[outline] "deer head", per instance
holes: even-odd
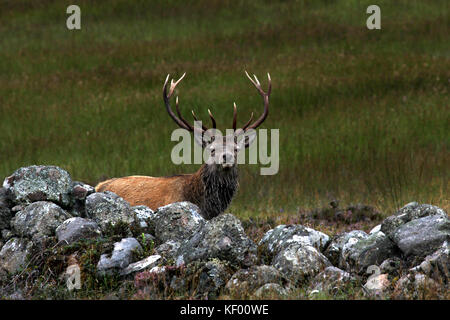
[[[175,115],[170,106],[170,99],[173,94],[176,87],[186,75],[186,72],[176,81],[170,80],[170,87],[168,87],[170,74],[166,78],[163,89],[163,97],[168,114],[175,122],[180,127],[194,133],[195,141],[210,152],[210,156],[206,162],[207,166],[214,166],[219,169],[228,170],[236,165],[238,152],[247,147],[253,142],[256,135],[255,129],[262,124],[268,115],[269,107],[269,98],[271,91],[271,79],[268,73],[268,91],[264,92],[258,79],[255,75],[251,78],[245,70],[246,75],[257,90],[263,99],[264,106],[264,110],[262,114],[257,120],[252,123],[253,117],[253,112],[248,121],[242,127],[237,129],[237,107],[235,102],[233,105],[233,120],[232,125],[233,131],[233,135],[221,135],[216,129],[216,120],[208,108],[208,113],[212,123],[212,128],[208,129],[205,125],[197,126],[193,126],[182,117],[179,107],[179,100],[177,95],[176,100],[176,109],[177,115]],[[193,111],[191,112],[195,122],[199,120]]]

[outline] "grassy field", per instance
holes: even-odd
[[[381,30],[368,30],[366,8],[374,1],[228,1],[224,0],[186,1],[160,0],[144,1],[76,1],[82,10],[81,31],[69,31],[66,27],[66,9],[73,1],[44,1],[2,0],[0,7],[0,177],[7,176],[19,167],[34,164],[58,165],[69,171],[74,179],[94,184],[105,178],[137,174],[159,176],[196,171],[198,165],[174,165],[170,160],[171,150],[176,143],[170,141],[170,134],[176,126],[164,110],[161,91],[165,76],[169,73],[177,77],[186,71],[187,76],[179,88],[182,112],[187,116],[192,108],[203,119],[207,120],[207,108],[211,108],[222,130],[231,126],[233,100],[238,104],[238,124],[243,124],[253,110],[257,116],[263,110],[260,98],[242,73],[246,69],[263,79],[269,71],[273,81],[270,114],[262,128],[280,128],[280,170],[276,176],[259,176],[259,165],[240,166],[240,190],[229,211],[240,217],[294,215],[301,209],[327,206],[332,197],[339,199],[342,205],[361,202],[372,205],[385,214],[392,214],[395,209],[410,201],[432,203],[449,211],[450,145],[450,27],[448,1],[376,1],[381,9]]]

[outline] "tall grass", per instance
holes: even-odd
[[[239,123],[244,123],[252,111],[258,114],[263,110],[260,98],[244,77],[243,70],[247,69],[263,78],[270,71],[273,81],[270,115],[262,127],[280,129],[280,172],[274,176],[259,176],[259,166],[241,165],[240,191],[229,210],[241,216],[295,214],[299,208],[323,206],[333,197],[341,199],[341,203],[362,202],[372,204],[387,215],[408,201],[428,202],[449,209],[450,112],[448,91],[450,78],[449,14],[447,1],[378,1],[382,14],[382,30],[368,30],[365,26],[369,1],[137,1],[77,1],[82,11],[82,31],[68,31],[65,25],[67,1],[6,1],[2,2],[0,15],[0,177],[7,176],[19,167],[34,164],[53,164],[67,169],[75,179],[94,184],[103,178],[136,174],[160,176],[197,170],[197,165],[173,165],[170,160],[170,152],[175,143],[170,141],[170,133],[176,127],[164,110],[161,95],[162,84],[167,73],[177,76],[186,70],[187,76],[179,88],[181,108],[186,116],[193,108],[202,119],[207,119],[207,108],[212,108],[221,129],[230,128],[233,101],[237,101]]]

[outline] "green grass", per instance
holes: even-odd
[[[159,176],[196,171],[198,165],[173,165],[170,160],[171,149],[176,143],[170,141],[170,134],[176,127],[165,111],[160,93],[167,73],[178,76],[187,71],[187,76],[179,88],[182,112],[187,116],[192,108],[203,119],[207,120],[207,107],[212,109],[221,129],[230,128],[233,100],[238,104],[238,123],[243,124],[253,110],[257,115],[263,110],[260,98],[242,73],[245,68],[263,78],[270,71],[273,81],[270,114],[262,128],[280,128],[280,172],[274,176],[259,176],[259,165],[241,165],[240,190],[229,211],[241,217],[290,215],[297,214],[299,208],[324,207],[332,196],[340,199],[343,204],[362,202],[370,204],[387,214],[409,201],[432,203],[449,210],[450,124],[449,92],[450,70],[449,12],[447,1],[378,1],[381,11],[381,30],[368,30],[365,26],[369,1],[226,1],[222,0],[194,1],[76,1],[82,12],[82,31],[67,31],[65,9],[72,1],[45,1],[5,0],[0,11],[0,177],[7,176],[19,167],[34,164],[58,165],[69,171],[74,179],[94,184],[105,178],[137,174]]]

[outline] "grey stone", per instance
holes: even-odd
[[[314,247],[307,245],[292,244],[292,245],[285,248],[279,252],[274,258],[272,262],[273,266],[280,271],[280,273],[295,284],[301,284],[307,282],[331,264],[326,257],[322,254]]]
[[[178,251],[182,243],[175,241],[170,240],[160,245],[155,248],[155,253],[156,253],[162,256],[166,259],[168,259],[175,258]]]
[[[442,209],[438,207],[432,205],[426,204],[419,204],[416,202],[412,202],[399,209],[396,214],[389,217],[385,219],[382,223],[381,227],[381,231],[390,237],[393,232],[401,226],[411,221],[416,219],[421,218],[428,216],[435,216],[444,217],[448,218],[447,213]]]
[[[1,232],[2,239],[6,241],[7,241],[11,238],[14,237],[14,234],[11,230],[7,229],[3,229]]]
[[[263,250],[268,252],[273,255],[276,254],[285,248],[293,244],[312,246],[321,251],[325,248],[330,240],[329,236],[323,233],[301,225],[280,225],[275,228],[268,231],[263,237],[259,243],[259,245]]]
[[[149,228],[149,224],[151,224],[148,220],[153,220],[155,217],[155,212],[151,209],[149,207],[142,205],[138,205],[140,206],[135,206],[131,208],[134,212],[136,217],[136,223],[137,221],[139,227],[145,229]]]
[[[74,181],[71,185],[70,194],[71,201],[70,208],[70,214],[73,216],[86,217],[86,211],[85,204],[87,196],[91,194],[95,193],[95,188],[87,184],[78,181]]]
[[[79,181],[73,181],[71,185],[70,194],[71,198],[78,200],[84,200],[91,194],[95,193],[95,189],[94,187]]]
[[[147,269],[150,269],[158,265],[161,261],[162,257],[159,255],[152,255],[142,260],[130,264],[119,272],[122,275],[128,275],[137,272],[143,271]]]
[[[368,233],[371,234],[381,231],[381,224],[378,225],[371,229],[372,230]]]
[[[15,205],[17,206],[13,206],[11,209],[11,210],[13,213],[14,214],[25,209],[27,205]]]
[[[35,202],[29,205],[23,210],[17,213],[11,222],[13,228],[18,235],[28,237],[34,240],[40,240],[54,235],[56,228],[67,219],[71,217],[69,214],[57,205],[51,202],[39,201],[40,202]]]
[[[27,260],[28,256],[31,252],[33,246],[32,242],[25,239],[16,238],[12,238],[1,248],[0,253],[0,269],[5,270],[10,273],[15,273],[21,269],[19,268],[25,267]]]
[[[213,299],[217,297],[228,281],[232,274],[232,270],[226,262],[216,259],[208,261],[196,261],[186,265],[181,275],[175,276],[171,278],[170,287],[174,290],[179,292],[182,291],[188,291],[190,296],[191,295],[198,299]]]
[[[138,241],[134,238],[125,238],[118,242],[114,243],[114,248],[112,253],[110,256],[106,254],[101,255],[100,260],[98,263],[97,268],[99,274],[111,274],[115,272],[120,272],[120,270],[126,268],[132,262],[135,251],[142,251],[142,248]]]
[[[419,271],[430,277],[440,283],[444,283],[448,284],[450,277],[450,244],[446,241],[439,249],[432,254],[426,257],[422,263],[418,267]]]
[[[404,267],[404,262],[398,257],[393,257],[387,259],[380,264],[379,269],[380,267],[380,272],[384,274],[387,274],[394,277],[400,275]]]
[[[182,243],[177,253],[177,265],[186,264],[195,260],[209,260],[215,258],[229,262],[233,265],[247,267],[254,265],[257,260],[257,248],[255,243],[246,235],[241,223],[237,218],[230,214],[222,214],[206,222],[202,228],[192,236],[189,240]]]
[[[12,196],[12,200],[17,204],[29,204],[38,201],[51,201],[63,206],[68,206],[70,202],[69,194],[72,181],[68,172],[56,166],[31,166],[18,169],[10,176],[4,179],[3,187],[9,191]]]
[[[93,193],[86,198],[86,211],[87,217],[95,221],[104,232],[110,224],[113,226],[117,223],[120,222],[130,225],[135,221],[134,213],[127,201],[112,192],[107,191],[99,193]]]
[[[265,284],[259,288],[254,292],[254,296],[259,299],[279,299],[284,298],[288,296],[288,290],[279,284],[277,283],[269,283]]]
[[[338,266],[342,265],[341,260],[341,254],[345,246],[346,250],[357,242],[361,239],[367,238],[368,236],[364,231],[358,230],[352,230],[354,231],[343,233],[333,237],[326,249],[325,248],[324,254],[334,266]]]
[[[377,274],[379,275],[374,275],[368,278],[367,282],[364,284],[363,289],[364,294],[369,297],[378,298],[384,298],[391,284],[391,283],[388,278],[388,274]]]
[[[366,273],[368,267],[374,265],[380,265],[384,260],[398,255],[398,250],[395,245],[383,232],[380,231],[369,235],[367,238],[357,240],[357,242],[350,246],[344,247],[341,256],[340,264],[345,270],[355,272],[362,274]]]
[[[336,294],[344,287],[348,284],[355,283],[356,279],[346,271],[340,269],[333,266],[327,267],[321,272],[315,276],[311,282],[310,287],[312,291],[316,290],[320,292],[324,292],[332,294]]]
[[[411,255],[423,257],[436,251],[446,241],[450,242],[450,222],[448,218],[438,214],[436,214],[412,220],[402,225],[393,232],[391,236],[393,240],[407,257]]]
[[[444,287],[440,286],[434,280],[422,273],[418,272],[412,272],[403,276],[396,282],[393,294],[395,298],[400,299],[423,299],[424,294],[433,292],[434,293],[439,294],[439,291],[443,290],[448,292]]]
[[[200,215],[200,209],[195,205],[189,202],[177,202],[158,208],[153,219],[154,229],[155,235],[158,241],[162,243],[166,242],[170,240],[175,241],[182,241],[187,240],[199,231],[205,223],[206,220]]]
[[[70,244],[77,241],[85,239],[94,238],[101,236],[101,230],[95,222],[79,217],[75,217],[65,220],[56,230],[56,235],[59,242],[63,242],[67,244]]]
[[[231,278],[226,285],[226,288],[231,294],[235,295],[237,294],[241,296],[246,294],[250,294],[264,285],[270,283],[274,283],[284,285],[287,281],[281,274],[277,269],[272,266],[262,265],[258,266],[253,266],[247,269],[241,269],[234,274]]]

